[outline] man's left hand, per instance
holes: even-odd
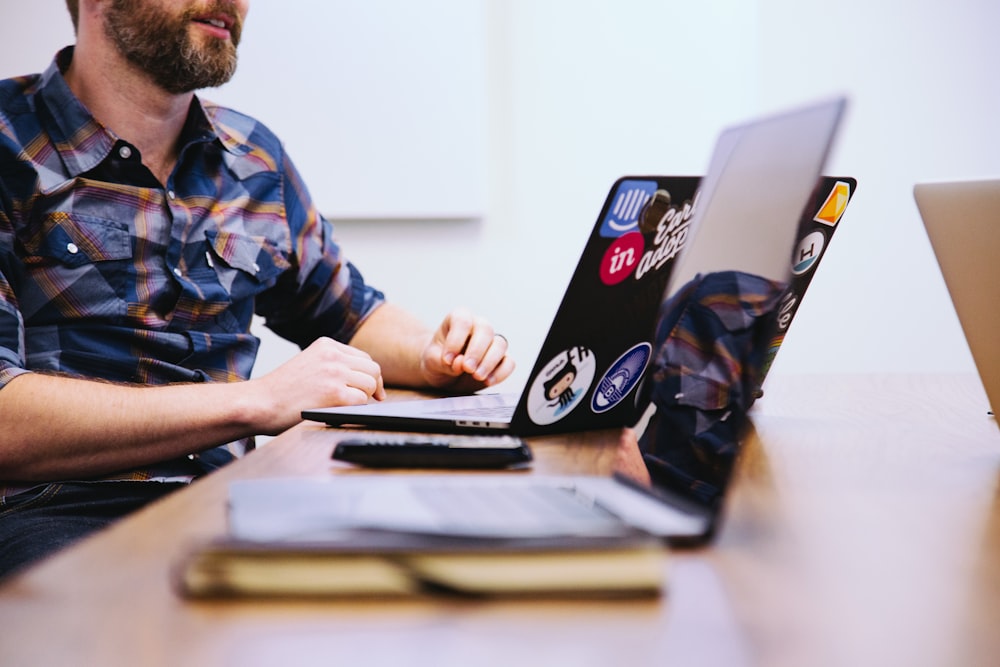
[[[514,371],[515,363],[507,356],[508,342],[502,335],[496,333],[490,323],[464,309],[456,309],[446,316],[422,354],[421,361],[421,371],[428,383],[433,387],[464,393],[495,385],[507,378]]]

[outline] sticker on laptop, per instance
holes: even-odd
[[[814,221],[830,226],[835,226],[842,216],[847,206],[850,196],[850,185],[843,181],[836,181],[834,186],[814,218]]]
[[[784,340],[784,334],[779,334],[773,338],[766,352],[761,368],[759,377],[761,381],[768,375],[775,359],[778,351]],[[758,387],[755,398],[759,398],[763,393]]]
[[[626,233],[639,230],[639,219],[644,206],[653,196],[657,189],[656,181],[627,179],[620,182],[617,188],[600,230],[600,236],[608,238],[616,238]]]
[[[631,391],[637,386],[650,359],[652,347],[649,342],[643,342],[634,346],[619,357],[602,376],[593,395],[591,402],[591,410],[598,414],[605,412],[612,409],[628,396]]]
[[[670,194],[664,190],[658,190],[653,199],[641,215],[640,229],[654,234],[650,247],[643,255],[635,272],[636,279],[641,280],[644,275],[657,271],[667,262],[673,259],[683,247],[687,239],[689,227],[697,205],[699,193],[696,193],[694,199],[680,204],[672,204]]]
[[[782,297],[777,311],[776,324],[778,331],[783,332],[787,330],[796,312],[800,298],[798,295],[790,291]]]
[[[547,363],[533,381],[528,394],[527,408],[530,419],[537,425],[548,425],[561,420],[583,401],[593,381],[595,374],[595,356],[589,348],[578,346],[566,350],[557,355]]]
[[[645,246],[643,235],[636,231],[624,234],[615,240],[609,247],[605,253],[600,266],[600,278],[605,285],[612,286],[621,282],[631,275],[642,257]]]
[[[802,275],[811,269],[819,259],[826,242],[825,236],[821,230],[815,230],[807,235],[799,241],[793,253],[792,262],[792,273],[796,275]]]

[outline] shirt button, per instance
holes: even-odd
[[[255,262],[252,266],[253,269],[255,273],[259,273],[260,272],[260,268],[258,264],[256,263]]]
[[[119,154],[121,158],[127,160],[132,156],[132,149],[128,146],[121,146],[119,150]]]
[[[174,267],[173,272],[178,278],[182,277],[182,272],[180,268],[175,268]]]
[[[80,251],[78,247],[75,243],[69,242],[66,247],[67,251],[71,254],[76,254]]]
[[[170,190],[167,194],[169,198],[169,199],[174,200],[176,199],[176,195],[174,191]]]

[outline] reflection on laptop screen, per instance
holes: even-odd
[[[802,269],[801,252],[826,239],[839,218],[821,215],[838,192],[845,192],[844,207],[855,186],[853,179],[818,179],[843,110],[843,99],[725,131],[718,142],[709,173],[701,184],[701,205],[692,222],[692,233],[671,274],[655,333],[654,356],[643,386],[643,400],[649,400],[656,411],[642,435],[639,447],[649,480],[654,486],[711,506],[721,502],[747,425],[747,412],[760,394],[763,381],[811,275]]]

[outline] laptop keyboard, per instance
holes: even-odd
[[[458,417],[470,417],[491,418],[501,420],[509,420],[513,415],[515,409],[513,406],[501,405],[496,406],[485,406],[465,408],[458,408],[435,412],[431,412],[430,414],[441,416],[452,415]]]
[[[618,518],[593,500],[584,496],[569,486],[543,484],[457,485],[443,484],[439,485],[416,485],[414,492],[419,500],[435,513],[440,521],[451,528],[472,533],[491,531],[530,534],[585,534],[622,532],[624,525]]]

